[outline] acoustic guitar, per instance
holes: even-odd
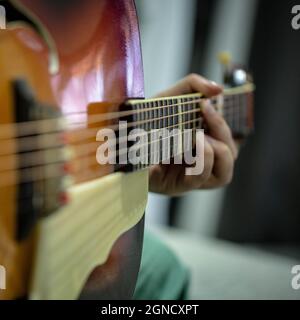
[[[148,132],[153,129],[174,128],[197,130],[205,127],[200,107],[206,99],[201,93],[160,99],[144,99],[143,71],[139,30],[134,0],[15,0],[1,3],[17,12],[23,21],[9,21],[6,29],[0,30],[0,98],[1,104],[0,129],[0,265],[6,269],[6,290],[0,290],[0,299],[16,299],[20,298],[43,299],[127,299],[132,297],[140,264],[144,225],[144,211],[147,203],[148,185],[148,168],[153,163],[129,165],[119,163],[101,165],[97,162],[96,153],[101,142],[97,141],[97,134],[101,128],[110,128],[118,134],[120,120],[126,120],[129,128],[143,129]],[[235,86],[225,90],[224,95],[212,98],[211,102],[226,119],[236,137],[244,138],[253,130],[253,86],[247,74],[239,67],[227,71],[227,83]],[[174,150],[170,150],[169,158],[175,158]],[[159,155],[159,162],[166,160]]]

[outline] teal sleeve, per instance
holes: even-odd
[[[187,293],[189,278],[189,272],[177,257],[173,251],[169,248],[160,240],[149,232],[145,233],[144,243],[141,266],[138,278],[134,299],[141,300],[183,300],[187,298]]]

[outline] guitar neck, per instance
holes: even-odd
[[[144,100],[129,100],[126,104],[126,108],[130,108],[133,112],[131,127],[135,129],[140,129],[149,134],[146,146],[147,150],[147,164],[144,165],[140,164],[134,169],[142,169],[147,167],[153,163],[153,159],[157,159],[161,162],[172,158],[178,154],[178,148],[176,155],[172,143],[169,150],[166,151],[166,145],[159,142],[159,150],[157,150],[157,141],[162,138],[154,139],[149,139],[151,133],[165,129],[171,130],[180,129],[180,140],[179,144],[183,144],[182,137],[184,130],[193,130],[193,145],[195,145],[195,131],[201,129],[205,129],[205,124],[202,113],[202,107],[204,102],[210,102],[219,113],[224,117],[232,131],[233,135],[236,139],[243,139],[247,137],[253,129],[253,95],[254,87],[251,83],[243,86],[225,90],[223,94],[209,99],[199,93],[173,97],[169,97]],[[184,149],[180,146],[179,150]],[[154,151],[159,154],[153,154]]]
[[[127,102],[135,112],[134,119],[137,128],[147,131],[161,129],[170,129],[174,128],[185,129],[204,129],[204,125],[202,113],[202,105],[205,101],[209,101],[215,108],[225,119],[232,131],[235,138],[246,138],[253,129],[253,97],[254,85],[248,84],[240,87],[224,90],[224,94],[208,99],[199,93],[173,97],[158,98],[143,100],[130,100]]]

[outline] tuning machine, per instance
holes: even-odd
[[[226,52],[221,52],[218,56],[218,58],[220,62],[224,69],[223,74],[223,81],[225,86],[230,88],[239,87],[245,85],[249,83],[253,83],[253,81],[252,77],[247,69],[242,65],[238,64],[234,64],[232,63],[232,59],[230,53]]]

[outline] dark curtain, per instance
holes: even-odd
[[[237,242],[252,242],[268,244],[300,244],[300,31],[293,30],[291,24],[292,16],[291,12],[292,8],[298,1],[278,0],[280,1],[259,1],[259,5],[250,64],[257,85],[256,98],[256,131],[242,150],[236,169],[236,175],[233,183],[229,188],[226,196],[225,203],[217,233],[220,238]]]

